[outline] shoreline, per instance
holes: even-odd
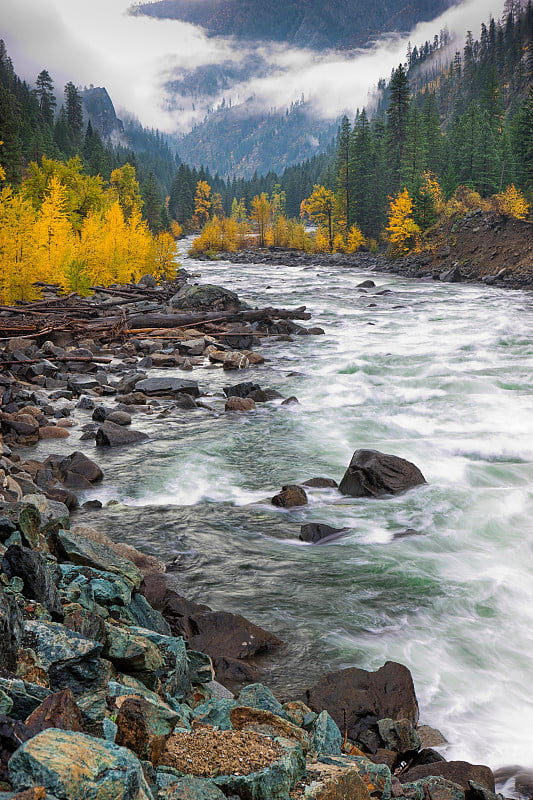
[[[68,532],[70,526],[68,505],[75,511],[76,493],[103,479],[97,464],[84,457],[68,456],[42,463],[25,464],[23,446],[35,440],[35,436],[43,438],[57,436],[59,430],[68,434],[69,426],[60,423],[69,421],[70,413],[57,416],[59,406],[67,407],[62,401],[90,399],[83,403],[81,411],[92,412],[93,419],[85,433],[98,437],[101,430],[102,446],[126,445],[144,441],[145,436],[130,438],[136,432],[129,428],[131,417],[149,411],[145,407],[166,397],[161,408],[180,413],[188,413],[195,408],[202,408],[202,400],[191,381],[181,381],[180,385],[174,384],[170,395],[156,393],[168,390],[168,385],[155,387],[155,393],[141,397],[136,385],[144,383],[143,388],[152,391],[155,386],[147,387],[146,381],[161,379],[140,378],[129,384],[126,376],[133,366],[149,373],[158,354],[166,359],[168,367],[188,369],[184,361],[207,356],[212,364],[222,363],[232,377],[238,372],[243,353],[235,350],[208,350],[213,346],[204,334],[202,356],[193,354],[194,348],[199,349],[197,330],[194,335],[187,339],[176,337],[176,354],[161,352],[166,346],[153,349],[145,346],[126,348],[122,342],[115,348],[106,342],[107,357],[100,347],[98,356],[80,336],[72,336],[70,344],[52,345],[54,349],[38,357],[36,366],[28,354],[28,340],[11,340],[6,349],[13,358],[4,360],[17,362],[15,380],[11,383],[4,372],[0,378],[2,393],[2,427],[8,429],[7,444],[3,445],[4,479],[11,478],[7,483],[8,505],[9,526],[3,529],[1,550],[4,566],[7,549],[14,548],[8,558],[8,572],[1,588],[0,608],[9,608],[7,628],[9,635],[2,654],[33,688],[14,686],[11,678],[0,677],[0,689],[13,701],[9,712],[19,708],[17,720],[23,722],[20,709],[35,705],[30,714],[38,710],[42,702],[47,704],[46,713],[50,716],[49,704],[58,702],[56,695],[70,689],[74,697],[84,697],[80,707],[82,722],[77,721],[78,728],[66,728],[72,733],[80,734],[79,724],[87,735],[93,723],[102,726],[97,732],[109,737],[99,741],[116,741],[117,733],[106,720],[110,720],[122,733],[118,739],[143,761],[149,760],[157,773],[155,752],[165,745],[170,733],[161,734],[161,714],[168,716],[168,707],[176,714],[175,727],[180,727],[179,720],[188,724],[197,719],[196,708],[204,706],[199,719],[204,723],[228,725],[228,708],[221,706],[220,700],[229,700],[228,696],[216,697],[224,688],[212,687],[206,692],[214,676],[213,663],[222,658],[229,675],[233,671],[240,674],[240,685],[247,683],[257,686],[254,673],[245,669],[247,659],[277,646],[276,637],[238,616],[212,610],[180,596],[175,577],[151,556],[145,556],[92,530]],[[480,773],[477,768],[451,766],[464,762],[443,762],[427,738],[424,742],[417,738],[418,706],[409,672],[404,666],[394,665],[373,673],[357,670],[341,670],[328,680],[344,684],[333,704],[328,700],[320,683],[309,689],[306,699],[310,705],[306,710],[292,702],[289,709],[282,707],[265,689],[255,689],[239,697],[235,707],[250,709],[285,720],[312,738],[312,743],[295,730],[280,727],[279,719],[250,717],[250,711],[246,711],[246,730],[252,730],[254,725],[271,725],[277,735],[281,733],[297,740],[299,746],[316,755],[337,759],[338,774],[355,780],[354,769],[365,787],[358,786],[364,797],[376,783],[380,781],[382,800],[386,800],[393,786],[397,797],[425,797],[426,786],[439,792],[439,797],[460,800],[461,796],[474,800],[469,780],[483,785],[483,800],[494,800],[490,769]],[[100,649],[93,646],[82,655],[76,655],[87,675],[75,677],[74,665],[57,667],[46,640],[57,635],[57,642],[67,636],[69,648],[74,645],[68,630],[78,635],[76,645],[80,646],[79,637],[85,642],[100,643]],[[97,375],[100,367],[97,359],[109,357],[122,359],[124,368],[119,374],[122,394],[118,412],[105,413],[103,419],[93,417],[98,408],[103,408],[117,392],[111,392],[111,384],[94,380],[91,388],[91,376]],[[102,708],[102,686],[111,676],[123,687],[116,691],[123,692],[126,685],[130,691],[113,697],[122,698],[133,695],[137,700],[137,708],[126,708],[123,701],[109,716]],[[269,402],[261,386],[244,393],[244,388],[226,398],[227,412],[245,413],[253,408],[250,402]],[[354,695],[369,683],[373,699],[365,701],[371,704],[379,696],[380,710],[369,704],[362,714],[359,710],[353,723],[342,723],[347,703],[353,703]],[[413,773],[409,791],[406,795],[394,773],[395,765],[405,762],[413,769],[426,766],[419,778]],[[205,655],[201,644],[209,641],[213,627],[227,639],[227,651],[218,655]],[[254,329],[242,329],[242,323],[231,323],[240,325],[239,330],[226,331],[219,338],[249,342]],[[28,390],[29,385],[24,379],[19,390],[17,376],[29,369],[35,372],[33,379],[43,377],[45,382],[34,383],[35,393]],[[277,327],[275,336],[287,336],[290,329],[300,325],[282,318],[266,324],[267,330],[274,325],[287,328],[285,333]],[[60,371],[47,375],[55,358],[73,359],[65,361],[66,380],[56,378]],[[164,649],[174,666],[170,668],[157,662],[153,645]],[[13,784],[15,789],[26,789],[27,771],[12,766],[10,775],[25,774]],[[375,722],[361,730],[357,721],[374,712]],[[21,643],[31,652],[21,668],[18,647]],[[385,699],[383,679],[395,686],[392,699]],[[159,715],[156,730],[146,730],[146,721],[154,714]],[[93,365],[89,371],[74,373],[72,365],[89,364]],[[55,395],[52,403],[48,394],[48,409],[44,395],[39,399],[40,386]],[[341,746],[342,733],[352,739],[351,750]],[[91,715],[92,702],[98,697],[100,703],[97,717]],[[155,693],[166,708],[144,689],[152,692],[162,679],[164,685]],[[254,362],[254,351],[246,350],[247,370]],[[22,747],[15,748],[14,753],[25,749],[31,751],[33,734]],[[184,633],[192,648],[186,653],[180,638]],[[125,732],[132,725],[139,735],[130,740]],[[169,785],[162,777],[155,784],[160,792]],[[141,649],[142,655],[127,655],[134,645]],[[59,728],[57,710],[54,705],[54,729]],[[360,732],[371,731],[372,737],[359,739]],[[47,680],[49,691],[43,698],[41,689]],[[110,419],[114,413],[130,416],[129,423],[125,417]],[[107,364],[102,371],[112,375],[112,366]],[[239,657],[243,646],[241,640],[248,643],[243,657]],[[85,354],[74,353],[83,342]],[[51,477],[52,483],[48,486],[46,498],[42,491]],[[34,698],[21,704],[20,691],[27,698]],[[186,702],[170,702],[171,698],[182,697]],[[164,743],[153,744],[158,736],[163,736]],[[179,688],[181,693],[171,694],[170,687]],[[316,716],[312,721],[304,719],[310,712]],[[304,787],[304,797],[315,797],[307,792],[309,787]],[[231,730],[235,730],[235,721],[230,714]],[[53,381],[66,383],[65,387],[54,386]],[[207,625],[202,640],[201,622]],[[153,679],[159,669],[164,678]],[[76,715],[69,697],[71,717]],[[149,785],[147,767],[142,774]],[[151,786],[148,797],[158,795]],[[322,776],[321,780],[331,787],[331,781]],[[5,407],[20,406],[16,411],[12,409],[6,412]],[[177,682],[176,673],[181,675],[181,688]],[[233,782],[231,792],[240,794]],[[4,470],[10,461],[12,465],[12,471]],[[135,723],[139,713],[144,723]],[[272,788],[265,797],[275,797]],[[4,700],[3,714],[10,703]],[[301,757],[298,775],[302,780]],[[149,599],[145,606],[139,595]],[[227,353],[238,353],[237,357],[227,357]],[[379,720],[388,721],[386,725],[377,725]],[[50,573],[46,563],[55,565]],[[290,502],[286,495],[279,503]],[[67,628],[64,620],[73,617]],[[451,784],[441,777],[444,771]],[[52,746],[49,742],[50,758],[53,758]],[[163,771],[175,778],[179,783],[180,777]],[[45,787],[50,795],[54,795],[49,786]],[[168,344],[168,328],[167,333],[163,345]],[[234,303],[231,293],[225,295]],[[17,486],[23,494],[17,497]],[[246,797],[248,789],[238,796]],[[14,603],[23,617],[18,616]],[[21,633],[21,627],[26,627],[26,633]],[[56,678],[58,668],[62,678]],[[179,349],[186,345],[185,354]],[[90,361],[76,361],[76,357]],[[72,379],[72,374],[77,375],[77,381]],[[64,695],[60,703],[66,703]],[[427,771],[429,764],[435,765]]]

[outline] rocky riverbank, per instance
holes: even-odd
[[[197,368],[247,371],[264,359],[255,349],[260,337],[318,333],[272,311],[253,321],[224,321],[224,329],[213,332],[214,318],[196,328],[163,327],[130,334],[125,326],[92,335],[63,324],[36,333],[6,337],[0,364],[1,423],[0,586],[0,800],[80,800],[85,797],[106,800],[215,800],[230,797],[246,800],[410,798],[420,800],[495,800],[494,779],[489,767],[445,761],[435,748],[444,742],[437,732],[418,725],[419,708],[411,675],[405,666],[390,661],[375,672],[352,668],[326,675],[301,696],[282,703],[259,681],[258,658],[281,645],[278,637],[238,615],[215,610],[181,596],[179,578],[162,562],[83,524],[79,495],[106,478],[97,463],[81,449],[49,455],[43,460],[25,457],[25,448],[44,440],[66,439],[82,430],[81,441],[95,441],[97,448],[149,445],[149,435],[130,426],[154,416],[251,412],[257,402],[282,403],[277,391],[248,380],[228,385],[222,397],[175,372]],[[357,450],[339,487],[344,494],[367,497],[404,491],[425,481],[418,468],[400,458]],[[226,314],[243,306],[234,294],[218,287],[183,287],[142,312],[175,319],[175,311]],[[286,485],[273,501],[287,507],[307,502],[304,487]],[[17,315],[20,330],[32,322],[31,310]],[[13,313],[2,311],[0,325],[13,329]],[[149,377],[152,369],[169,370],[168,376]],[[91,303],[103,305],[110,300],[104,292]],[[312,531],[315,542],[325,531]]]
[[[221,254],[221,258],[236,263],[262,263],[309,267],[317,266],[355,268],[364,271],[389,272],[411,278],[455,282],[481,282],[487,285],[513,289],[533,289],[533,223],[504,217],[494,212],[477,211],[440,229],[424,245],[423,252],[409,255],[402,259],[390,260],[383,255],[360,251],[354,254],[330,253],[312,254],[278,248],[256,249]]]

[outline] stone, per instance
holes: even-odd
[[[23,499],[22,503],[29,503],[33,505],[38,509],[40,516],[40,532],[45,535],[63,528],[68,529],[70,525],[70,517],[68,507],[62,502],[52,500],[43,495],[26,495]]]
[[[160,800],[225,800],[226,796],[212,781],[211,779],[194,777],[191,774],[180,778],[175,778],[165,789],[160,789],[158,796]]]
[[[451,283],[462,282],[463,278],[460,267],[456,265],[451,267],[451,268],[440,273],[439,280],[443,282],[453,282]]]
[[[390,800],[392,792],[392,786],[393,780],[389,767],[383,764],[375,764],[365,756],[358,756],[352,755],[347,757],[352,763],[356,765],[360,776],[363,782],[369,791],[371,796],[381,798],[381,800]]]
[[[300,727],[270,711],[244,706],[235,705],[230,709],[229,716],[233,730],[244,731],[251,731],[275,738],[280,736],[298,743],[302,748],[304,753],[308,752],[310,746],[309,737]]]
[[[51,694],[50,690],[43,686],[29,682],[19,678],[4,678],[0,677],[0,688],[4,694],[8,696],[12,703],[12,708],[9,713],[14,718],[20,720],[26,719],[31,712],[40,705],[45,698]]]
[[[163,657],[156,646],[145,636],[122,627],[105,623],[106,633],[106,641],[103,653],[104,657],[108,659],[118,668],[126,672],[138,673],[143,676],[147,673],[152,673],[161,668],[164,662]]]
[[[372,450],[356,450],[353,455],[349,466],[339,486],[342,494],[358,497],[376,497],[388,494],[398,494],[407,490],[426,483],[424,476],[414,464],[402,458]]]
[[[421,740],[419,735],[409,720],[403,719],[395,721],[391,719],[382,719],[378,721],[378,728],[380,736],[386,749],[398,752],[403,755],[411,754],[414,752],[418,752],[421,747]]]
[[[411,783],[432,776],[439,776],[460,786],[466,791],[470,790],[469,781],[474,781],[494,793],[495,788],[494,776],[491,769],[484,765],[474,765],[464,761],[443,761],[416,766],[401,775],[399,780],[403,783]]]
[[[137,696],[127,696],[115,700],[115,705],[119,708],[115,721],[117,728],[115,743],[128,748],[138,755],[139,759],[150,761],[153,765],[157,765],[165,749],[166,743],[173,731],[179,719],[178,714],[162,704],[154,705],[145,698]]]
[[[14,597],[8,594],[0,586],[0,666],[14,673],[16,668],[18,650],[23,634],[23,627],[24,623],[21,612]]]
[[[271,498],[271,502],[274,506],[286,508],[296,507],[306,505],[308,502],[307,494],[302,487],[295,485],[287,485],[282,487],[282,491],[278,494]]]
[[[10,718],[4,715],[0,715],[0,781],[7,781],[9,776],[7,770],[8,762],[11,756],[20,746],[24,742],[31,737],[32,733],[26,725],[19,721]]]
[[[282,705],[275,697],[269,688],[259,683],[255,683],[244,687],[239,693],[236,699],[238,705],[268,711],[286,720],[287,716]]]
[[[329,478],[321,477],[315,477],[303,482],[302,486],[307,486],[311,488],[338,488],[338,483],[334,480]]]
[[[119,575],[128,581],[134,587],[138,589],[142,581],[142,575],[140,571],[131,561],[119,555],[106,545],[91,541],[84,537],[70,531],[60,530],[49,537],[48,543],[51,550],[60,560],[69,561],[74,564],[91,567],[95,569]]]
[[[411,800],[427,800],[428,795],[433,800],[465,800],[465,793],[461,786],[438,776],[432,776],[424,779],[408,783],[401,784],[401,788],[402,796],[407,796]]]
[[[188,625],[191,626],[188,638],[190,644],[193,649],[206,653],[213,657],[224,656],[239,659],[247,658],[269,650],[282,644],[278,638],[241,616],[222,611],[195,612],[188,619]]]
[[[204,338],[200,338],[196,339],[192,339],[185,341],[179,342],[178,347],[180,354],[193,357],[202,355],[206,345]]]
[[[191,683],[199,685],[210,683],[214,677],[214,672],[212,660],[208,654],[193,650],[188,649],[187,654],[188,670]]]
[[[374,288],[376,285],[374,281],[370,279],[367,279],[357,285],[357,288]]]
[[[242,353],[235,351],[235,352],[226,352],[222,365],[224,370],[231,370],[246,369],[250,367],[250,363],[247,357]]]
[[[440,746],[448,743],[446,739],[440,731],[427,725],[419,725],[417,729],[421,740],[421,746],[424,748],[431,748]]]
[[[32,549],[38,548],[41,525],[41,518],[37,507],[27,502],[22,502],[18,503],[0,503],[0,541],[6,541],[15,530],[20,532],[23,544]]]
[[[233,708],[237,707],[237,702],[233,699],[227,698],[211,699],[205,703],[196,706],[193,712],[193,719],[203,725],[210,725],[221,730],[231,730],[233,727],[230,717],[230,713]]]
[[[225,386],[223,389],[227,397],[236,397],[245,398],[253,392],[256,391],[261,391],[261,387],[259,385],[252,382],[244,382],[230,386]]]
[[[64,427],[54,426],[44,426],[39,429],[39,438],[44,440],[45,439],[57,439],[68,438],[70,434]]]
[[[197,381],[188,380],[169,376],[167,377],[157,377],[144,379],[136,384],[136,391],[141,392],[148,396],[167,395],[171,395],[175,396],[184,393],[197,397],[200,393]]]
[[[127,608],[127,612],[132,620],[134,625],[159,633],[166,636],[171,636],[171,631],[169,623],[165,620],[161,613],[152,608],[143,595],[136,592],[132,596],[131,601]]]
[[[127,429],[121,424],[117,424],[107,420],[96,430],[96,445],[103,447],[116,447],[128,445],[149,439],[146,433],[139,431]]]
[[[314,723],[311,733],[311,747],[318,755],[335,756],[341,756],[342,736],[338,726],[325,709],[318,716]]]
[[[253,399],[249,398],[243,398],[235,396],[231,396],[227,401],[225,405],[225,411],[252,411],[255,407],[255,403]]]
[[[69,473],[73,473],[82,477],[90,484],[97,483],[103,479],[103,473],[99,466],[82,452],[76,451],[66,457],[57,459],[53,465],[59,473],[61,480],[65,481]],[[48,458],[45,464],[50,463],[52,458]]]
[[[9,763],[9,772],[11,783],[16,790],[25,790],[37,785],[43,785],[47,792],[59,800],[151,800],[151,793],[143,774],[142,765],[135,755],[125,748],[81,733],[54,729],[47,729],[23,744],[12,757]]]
[[[318,717],[318,715],[314,712],[300,700],[295,700],[283,704],[283,708],[286,713],[288,718],[296,724],[307,730],[310,729]]]
[[[111,422],[119,425],[126,426],[131,424],[132,419],[130,414],[124,411],[116,410],[109,413],[106,419],[107,422]]]
[[[187,284],[178,291],[170,300],[170,305],[174,308],[182,309],[201,310],[205,309],[219,311],[237,311],[242,307],[237,294],[223,287],[210,284],[201,285],[195,284]]]
[[[309,761],[306,768],[308,784],[301,795],[302,800],[370,800],[371,796],[369,791],[360,777],[357,767],[350,761],[340,758],[333,759]]]
[[[98,614],[90,610],[80,607],[75,610],[67,613],[63,622],[64,625],[67,629],[79,634],[84,638],[103,644],[105,644],[106,632],[104,619]]]
[[[307,523],[301,526],[299,538],[302,541],[311,543],[315,543],[332,539],[349,530],[348,528],[338,529],[322,523]]]
[[[34,731],[41,731],[48,728],[55,728],[74,731],[83,732],[84,729],[80,710],[70,689],[65,690],[52,694],[43,701],[40,706],[33,711],[26,720],[26,725]]]
[[[355,741],[359,735],[383,718],[400,719],[406,718],[415,726],[418,721],[418,706],[411,674],[405,666],[390,661],[374,672],[356,668],[349,668],[324,675],[314,687],[306,692],[306,702],[312,710],[319,712],[324,709],[329,712],[340,729],[344,729],[344,714],[345,710],[348,737]]]
[[[58,623],[39,620],[28,620],[25,622],[23,644],[34,649],[49,677],[51,689],[57,691],[67,688],[78,694],[95,686],[102,679],[103,667],[100,657],[102,647],[100,643],[87,639]]]
[[[17,576],[24,580],[23,593],[26,598],[34,600],[40,603],[50,612],[53,620],[63,620],[64,614],[59,593],[54,582],[53,576],[42,553],[17,545],[11,545],[4,555],[2,562],[2,568],[9,578]]]

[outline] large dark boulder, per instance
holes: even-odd
[[[116,424],[106,420],[98,429],[96,433],[96,445],[104,447],[115,447],[127,445],[147,440],[149,435],[139,431],[128,429],[121,425]]]
[[[476,765],[463,761],[441,761],[432,763],[415,766],[399,776],[399,780],[403,783],[416,781],[431,776],[440,776],[460,786],[468,792],[470,788],[469,781],[473,781],[491,791],[495,791],[494,775],[489,767],[484,765]]]
[[[426,483],[425,479],[420,470],[412,463],[395,455],[385,454],[378,451],[361,449],[354,452],[351,461],[339,486],[341,493],[356,497],[376,497],[388,494],[398,494],[422,484]]]
[[[282,487],[282,491],[271,498],[271,502],[274,506],[286,508],[296,507],[306,505],[308,502],[307,494],[303,488],[297,485],[286,485]]]
[[[344,730],[345,716],[348,736],[355,740],[362,733],[382,719],[406,719],[416,726],[418,719],[418,706],[412,677],[406,666],[390,661],[375,672],[357,668],[349,668],[324,675],[312,689],[307,690],[305,701],[310,708],[318,713],[325,709],[329,712],[341,730]]]
[[[0,715],[0,781],[7,781],[9,777],[8,770],[8,762],[15,751],[26,741],[32,736],[32,732],[23,722],[16,720],[4,715]]]
[[[237,397],[246,398],[253,392],[262,390],[259,385],[252,382],[244,382],[230,386],[224,386],[224,392],[227,397]]]
[[[26,598],[34,600],[43,605],[51,614],[53,619],[60,621],[64,619],[64,614],[59,593],[54,582],[54,578],[51,570],[48,566],[45,557],[40,553],[18,545],[12,545],[7,549],[2,562],[3,571],[11,578],[17,576],[24,581],[23,593]]]
[[[137,383],[135,389],[149,396],[171,395],[175,396],[184,393],[197,397],[199,396],[200,392],[196,381],[168,376],[169,377],[157,377],[145,379]]]
[[[238,311],[242,306],[236,293],[220,286],[208,284],[205,285],[189,284],[181,288],[170,300],[170,305],[174,308],[188,310]]]
[[[0,587],[0,671],[7,670],[15,673],[16,667],[18,649],[23,633],[23,629],[24,623],[22,614],[13,596],[9,595]]]
[[[308,523],[301,526],[299,538],[302,541],[310,543],[314,543],[330,541],[337,538],[344,532],[348,530],[347,528],[337,529],[326,524],[322,523]]]

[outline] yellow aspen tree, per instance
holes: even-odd
[[[322,226],[326,229],[328,238],[329,250],[331,251],[333,247],[333,228],[335,201],[335,197],[334,193],[323,186],[315,185],[311,195],[301,203],[301,217],[307,216],[311,220],[317,223],[319,227]]]
[[[254,197],[251,206],[251,219],[256,223],[258,236],[258,241],[259,247],[264,247],[266,242],[266,235],[272,219],[272,207],[267,194],[263,192],[262,194]]]
[[[516,188],[514,184],[510,184],[502,193],[496,195],[496,200],[498,209],[502,214],[523,220],[528,216],[529,206],[522,192]]]
[[[192,219],[193,224],[197,229],[201,229],[206,224],[210,217],[212,205],[211,200],[211,186],[205,181],[199,181],[196,187],[196,191],[194,201],[194,211]]]
[[[35,259],[36,263],[36,278],[47,282],[63,284],[65,268],[72,258],[75,244],[71,224],[68,219],[66,211],[66,190],[57,176],[53,176],[50,181],[48,192],[43,201],[34,226],[34,232],[36,243]]]
[[[389,249],[389,254],[393,257],[398,257],[408,252],[415,245],[421,230],[414,220],[412,215],[413,209],[413,203],[408,191],[405,187],[396,197],[391,199],[390,203],[388,231],[390,244]]]
[[[346,252],[353,253],[360,249],[365,243],[365,238],[356,222],[351,227],[348,233],[347,240],[347,245]]]
[[[152,252],[152,263],[150,272],[157,280],[170,279],[174,278],[177,273],[177,250],[175,241],[172,235],[167,232],[161,232],[155,237]]]
[[[0,302],[9,304],[17,300],[31,300],[39,295],[32,283],[37,279],[35,272],[35,241],[34,236],[35,212],[31,204],[19,194],[15,195],[10,187],[6,187],[0,191]]]
[[[333,247],[333,251],[337,253],[341,253],[346,251],[346,243],[342,234],[338,233],[334,235]]]
[[[328,234],[323,228],[319,227],[315,233],[313,247],[314,252],[321,253],[331,251],[330,242]]]
[[[128,220],[134,210],[138,210],[142,208],[142,201],[139,183],[136,178],[136,172],[134,167],[127,162],[125,165],[112,171],[110,179],[111,200],[118,200],[125,219]]]
[[[80,265],[84,264],[88,275],[89,285],[108,285],[113,279],[104,255],[104,236],[105,228],[103,218],[104,212],[94,210],[85,219],[81,229],[77,246],[77,258]]]

